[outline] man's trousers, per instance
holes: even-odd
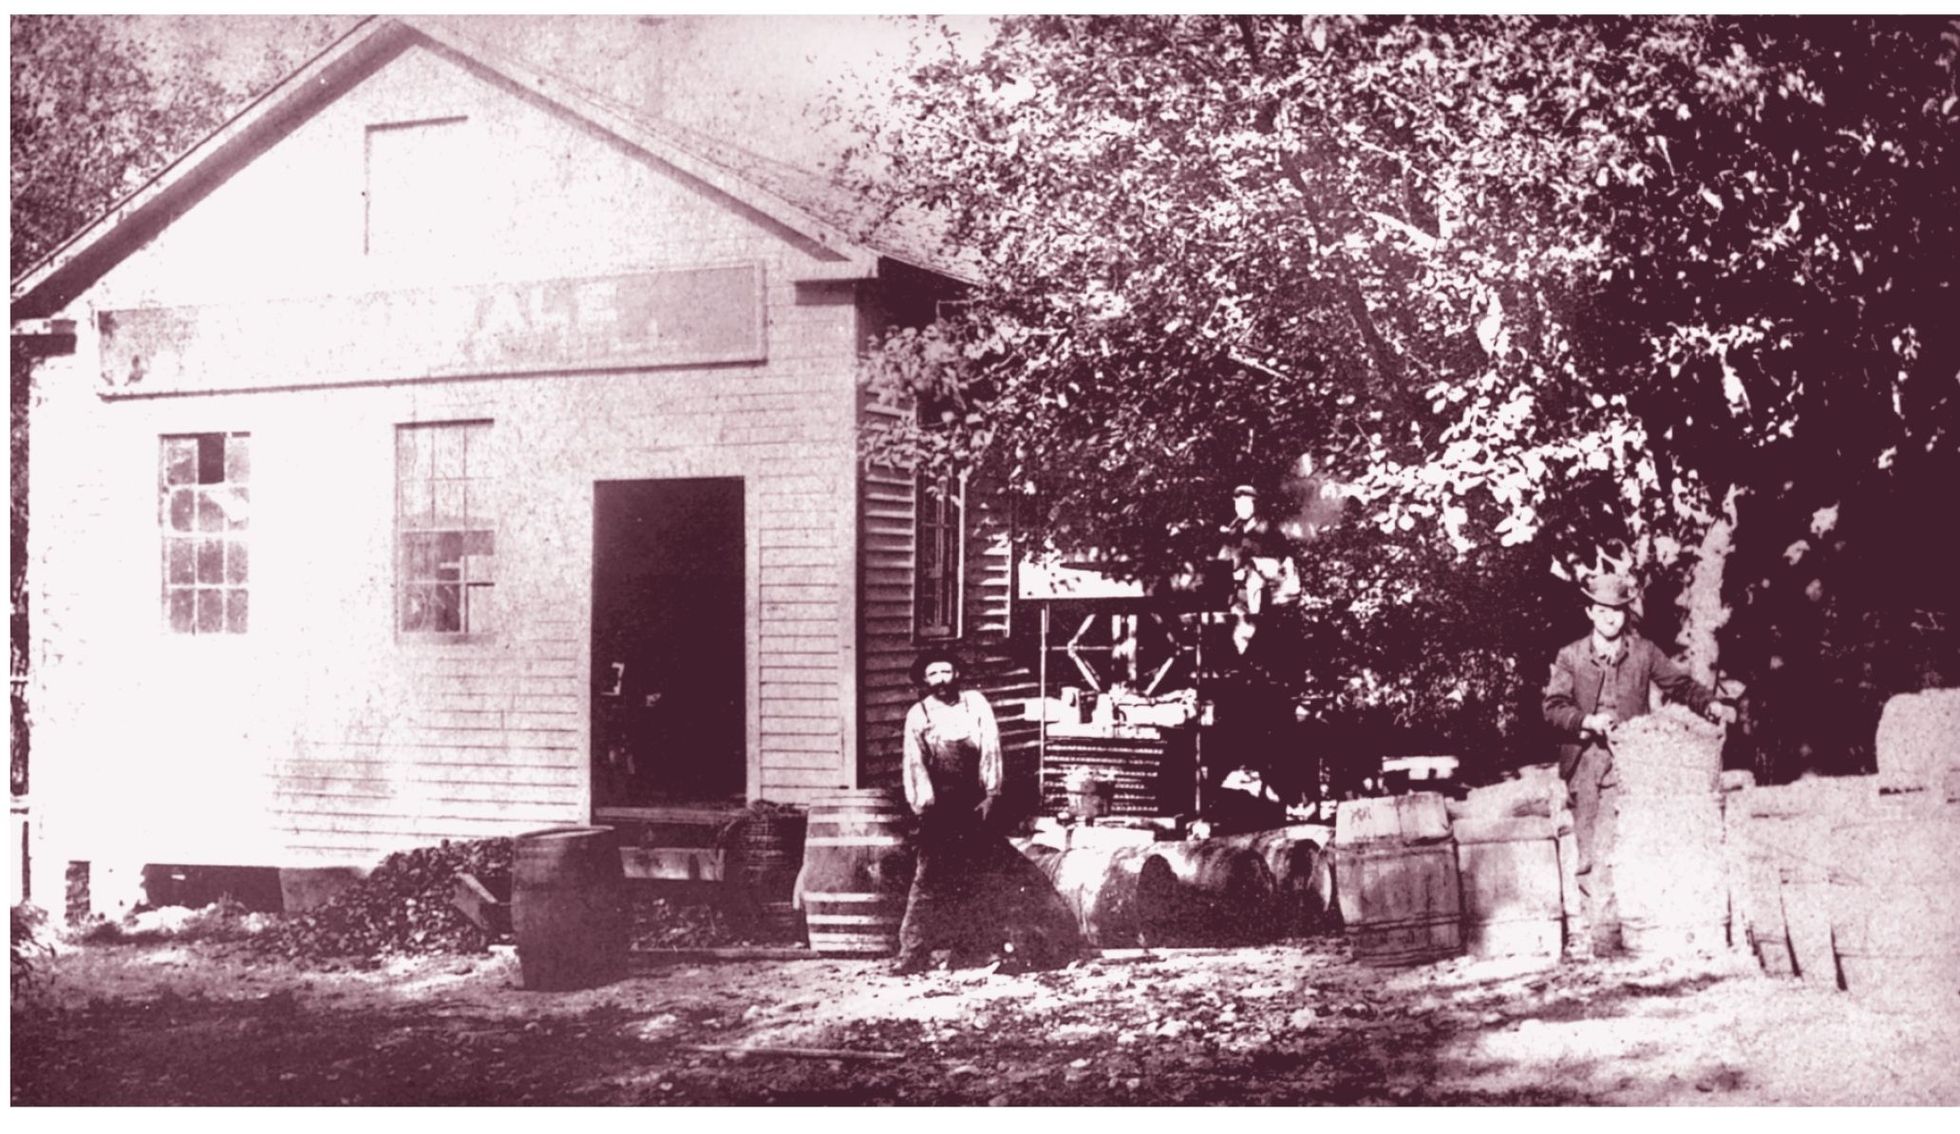
[[[1612,866],[1615,851],[1620,805],[1620,787],[1609,749],[1595,744],[1583,752],[1567,784],[1578,854],[1575,876],[1583,901],[1595,956],[1617,952],[1622,945]]]

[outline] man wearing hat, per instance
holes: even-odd
[[[1568,786],[1578,853],[1577,884],[1584,898],[1596,956],[1620,951],[1620,930],[1610,867],[1619,810],[1619,784],[1606,734],[1614,725],[1648,713],[1652,686],[1714,720],[1732,723],[1736,713],[1632,627],[1638,596],[1634,581],[1624,576],[1596,572],[1581,584],[1592,633],[1558,651],[1541,704],[1545,719],[1562,738],[1559,769]]]

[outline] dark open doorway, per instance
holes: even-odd
[[[595,482],[592,660],[592,722],[595,808],[740,800],[746,787],[744,482],[738,478],[703,478]]]

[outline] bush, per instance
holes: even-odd
[[[38,907],[28,904],[12,906],[10,921],[10,990],[16,1000],[38,980],[46,980],[44,961],[54,953],[48,937],[47,914]]]

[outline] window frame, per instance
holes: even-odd
[[[932,478],[922,475],[914,475],[914,550],[912,618],[914,642],[962,641],[965,629],[967,546],[967,477],[962,474],[957,477]],[[951,528],[952,569],[950,573],[950,621],[943,625],[928,625],[926,618],[926,593],[928,584],[926,535],[929,527],[944,532]],[[930,505],[939,511],[939,523],[927,524],[927,510]],[[934,581],[947,578],[943,569]],[[945,520],[949,511],[952,518],[950,524]],[[935,498],[942,503],[929,504]]]
[[[495,508],[476,525],[471,503],[486,500],[496,478],[493,473],[474,474],[473,458],[487,443],[495,421],[482,417],[397,422],[393,430],[394,472],[392,478],[391,540],[392,576],[390,618],[394,639],[405,644],[452,645],[496,640],[499,630],[494,618],[494,604],[497,584],[496,546],[500,530]],[[410,433],[423,432],[432,436],[444,429],[461,430],[462,462],[461,476],[439,476],[434,468],[433,440],[428,454],[431,465],[425,478],[429,508],[426,520],[412,527],[405,501],[414,478],[405,475],[408,455],[403,442]],[[407,625],[410,588],[438,589],[456,588],[455,614],[459,622],[458,629]],[[437,545],[449,534],[458,536],[456,579],[442,579],[443,561],[435,560],[434,575],[410,575],[410,535],[435,536]],[[463,501],[462,524],[442,523],[437,510],[437,485],[445,481],[456,482]],[[472,629],[472,614],[481,609],[491,620],[487,627]],[[470,550],[472,535],[487,535],[486,550]],[[478,577],[471,570],[488,559],[487,573]],[[481,429],[475,437],[466,431]]]
[[[244,430],[158,433],[159,624],[163,633],[172,637],[242,637],[251,633],[251,431]],[[219,596],[215,627],[202,628],[200,595],[213,592]],[[174,616],[175,595],[190,595],[187,624],[180,629]],[[179,469],[172,442],[193,442],[188,469]],[[202,579],[210,543],[216,543],[216,579]],[[209,438],[219,442],[214,463],[205,446]],[[244,518],[233,518],[226,500],[234,500]],[[182,526],[178,524],[179,501],[184,502]]]

